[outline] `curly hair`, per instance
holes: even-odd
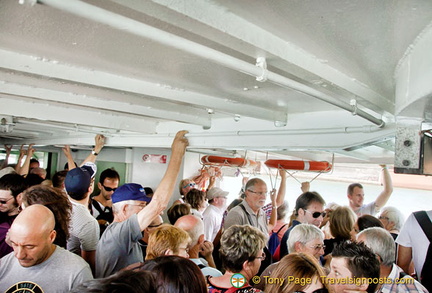
[[[249,225],[233,225],[224,231],[221,238],[221,247],[219,251],[222,260],[223,266],[228,271],[237,273],[241,271],[243,267],[243,263],[246,261],[253,261],[258,253],[265,247],[267,239],[265,235],[258,229]]]
[[[54,230],[56,231],[57,235],[54,243],[62,247],[66,248],[66,242],[69,237],[69,226],[71,214],[72,207],[66,195],[60,189],[47,186],[40,185],[36,185],[26,190],[23,194],[22,200],[25,207],[35,204],[40,204],[45,206],[53,212],[55,220],[55,226]]]

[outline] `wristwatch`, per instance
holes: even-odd
[[[92,154],[96,156],[99,154],[93,150],[92,149]]]

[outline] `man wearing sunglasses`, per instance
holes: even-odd
[[[320,227],[321,224],[325,215],[324,209],[325,203],[324,199],[316,192],[305,192],[299,196],[296,201],[295,212],[296,217],[293,221],[292,226],[287,230],[282,238],[280,246],[280,259],[284,256],[288,254],[287,241],[291,231],[295,226],[304,223],[311,224]]]
[[[98,186],[100,193],[92,198],[92,214],[98,221],[100,228],[100,236],[104,232],[106,228],[113,220],[112,204],[111,197],[115,190],[118,188],[120,177],[117,171],[110,168],[103,171],[100,175]]]
[[[9,253],[12,252],[12,248],[5,242],[6,235],[13,222],[19,213],[19,201],[18,199],[20,195],[27,187],[24,177],[18,174],[13,173],[11,174],[6,174],[0,178],[0,258]]]

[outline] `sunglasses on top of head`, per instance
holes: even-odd
[[[192,187],[196,186],[196,183],[189,183],[185,185],[184,184],[183,188]]]

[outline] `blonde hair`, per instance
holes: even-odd
[[[265,293],[278,293],[302,291],[310,284],[303,284],[300,282],[287,282],[288,277],[293,277],[298,280],[301,279],[309,279],[317,278],[317,281],[321,281],[321,276],[326,276],[326,275],[323,269],[315,258],[308,254],[300,253],[291,253],[282,258],[275,270],[270,275],[271,278],[281,278],[285,280],[284,284],[276,283],[268,283],[265,287]]]
[[[329,221],[330,222],[329,226],[331,234],[336,238],[350,239],[351,235],[350,233],[352,230],[356,221],[356,216],[353,211],[349,207],[345,206],[338,207],[331,213]]]
[[[190,242],[191,240],[187,232],[182,229],[169,224],[164,224],[157,228],[150,234],[147,248],[145,260],[153,259],[157,257],[166,255],[167,250],[171,250],[176,255],[179,251],[180,245],[185,242]]]

